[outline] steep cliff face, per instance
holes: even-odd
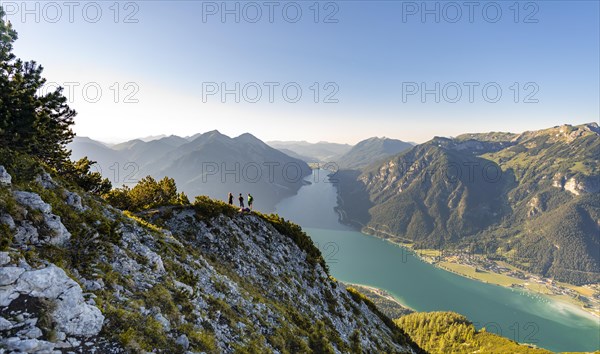
[[[275,217],[258,214],[239,214],[235,209],[207,199],[192,206],[164,208],[137,216],[125,214],[39,170],[27,177],[20,177],[17,170],[0,168],[0,351],[33,352],[93,351],[107,353],[154,351],[171,353],[188,352],[229,353],[233,352],[290,353],[371,352],[412,353],[421,351],[401,330],[359,296],[347,290],[327,274],[322,258],[307,236],[295,226]]]

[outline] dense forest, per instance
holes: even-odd
[[[456,353],[493,353],[502,354],[509,353],[518,354],[522,353],[537,354],[551,353],[549,351],[525,345],[521,345],[506,338],[488,332],[484,329],[477,331],[471,322],[461,315],[450,312],[433,312],[429,313],[415,313],[407,315],[395,320],[396,324],[409,334],[417,344],[431,354]]]

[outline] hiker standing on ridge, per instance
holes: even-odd
[[[244,207],[244,198],[240,192],[239,196],[238,201],[239,199],[240,207],[241,208],[243,209]]]
[[[232,193],[230,192],[229,191],[228,198],[228,203],[229,205],[233,205],[233,198],[234,198]]]
[[[247,196],[248,200],[247,198],[248,202],[248,205],[251,211],[253,208],[253,197],[249,192],[248,194],[248,198]]]

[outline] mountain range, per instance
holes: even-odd
[[[462,248],[506,261],[524,270],[575,284],[600,281],[599,203],[597,195],[600,188],[598,158],[600,152],[598,124],[592,123],[578,126],[567,125],[519,134],[497,132],[460,135],[454,138],[437,137],[417,146],[394,139],[371,138],[352,146],[322,142],[314,144],[303,142],[271,142],[271,147],[248,133],[232,139],[216,131],[186,137],[168,136],[149,141],[139,139],[111,146],[85,138],[78,138],[70,145],[74,158],[89,156],[113,183],[134,184],[141,176],[174,177],[180,189],[192,196],[201,194],[224,200],[228,192],[255,194],[260,210],[272,211],[280,200],[296,193],[303,183],[302,178],[311,172],[305,161],[325,161],[330,158],[342,169],[337,173],[339,202],[338,210],[344,222],[355,225],[369,233],[413,244],[419,248]],[[284,175],[285,166],[293,176]],[[257,170],[262,177],[255,181]]]
[[[274,141],[267,144],[248,133],[232,138],[215,131],[185,137],[161,135],[137,139],[117,144],[107,144],[85,137],[76,137],[68,147],[72,152],[72,159],[76,160],[86,156],[97,163],[93,167],[116,186],[123,184],[133,186],[142,178],[148,175],[158,179],[167,176],[174,178],[179,188],[190,196],[205,195],[215,198],[225,198],[229,192],[236,193],[253,193],[257,198],[256,206],[264,211],[273,211],[279,201],[296,193],[303,184],[303,178],[311,172],[307,163],[317,163],[337,169],[339,165],[345,168],[362,167],[390,156],[413,145],[401,141],[387,138],[371,138],[360,142],[355,146],[325,142],[311,143],[303,141]]]
[[[519,134],[503,133],[468,134],[452,138],[437,137],[374,165],[361,169],[349,169],[338,172],[339,212],[344,220],[357,226],[369,233],[403,242],[412,243],[419,248],[467,248],[472,251],[505,260],[524,270],[576,284],[600,282],[600,202],[598,195],[600,188],[600,130],[596,123],[575,126],[566,125]]]
[[[148,141],[138,139],[110,146],[87,138],[76,138],[68,147],[72,152],[72,159],[78,159],[86,156],[97,163],[95,168],[115,185],[134,185],[140,179],[148,175],[158,179],[167,176],[174,178],[180,190],[191,196],[204,195],[224,200],[231,191],[237,197],[237,193],[251,193],[255,198],[255,206],[264,211],[272,211],[279,200],[296,193],[303,184],[303,178],[310,174],[310,168],[304,161],[287,155],[269,146],[250,134],[245,134],[232,138],[215,131],[211,131],[186,138],[175,136],[170,136]]]
[[[12,353],[96,352],[101,353],[309,353],[318,354],[349,353],[419,353],[471,352],[550,353],[476,328],[465,317],[452,313],[414,313],[392,320],[368,297],[331,277],[322,254],[300,227],[274,215],[243,213],[225,203],[204,197],[197,198],[194,203],[168,205],[135,213],[118,210],[96,195],[89,194],[32,157],[5,150],[0,159],[0,349]]]

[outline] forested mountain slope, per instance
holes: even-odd
[[[526,270],[576,284],[600,281],[600,202],[598,195],[600,188],[600,138],[598,125],[594,123],[577,126],[568,125],[519,134],[502,133],[466,134],[453,139],[436,138],[362,171],[340,171],[339,180],[340,210],[347,221],[359,225],[368,232],[412,243],[425,248],[466,247],[473,251],[504,258]]]

